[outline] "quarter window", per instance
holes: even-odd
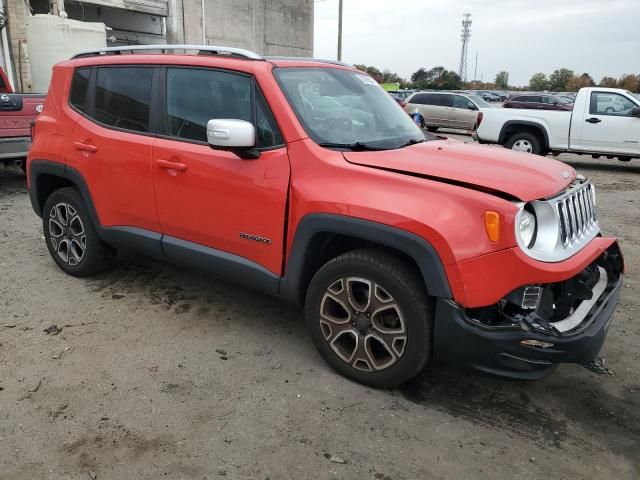
[[[148,67],[102,67],[98,69],[96,84],[95,109],[94,116],[97,121],[106,125],[139,132],[149,132],[149,115],[153,69]]]
[[[86,113],[86,102],[90,76],[91,69],[88,68],[75,69],[72,79],[69,97],[69,103],[74,107],[81,112]]]

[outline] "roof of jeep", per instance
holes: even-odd
[[[230,61],[246,63],[265,62],[276,67],[326,67],[353,69],[355,68],[343,62],[305,57],[261,56],[256,53],[239,48],[195,45],[134,45],[103,48],[81,52],[70,59],[74,66],[80,65],[126,63],[183,64],[193,62],[194,65],[200,66],[213,63],[218,64]],[[162,60],[158,61],[161,56]]]

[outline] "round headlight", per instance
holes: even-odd
[[[534,214],[525,209],[523,209],[520,214],[517,229],[518,234],[523,245],[524,245],[528,248],[532,247],[535,240],[536,226],[536,218]]]

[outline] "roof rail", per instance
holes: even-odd
[[[283,56],[267,56],[262,58],[266,60],[282,60],[303,61],[316,62],[320,63],[324,63],[343,66],[352,67],[352,65],[341,61],[320,59],[311,57],[305,57]]]
[[[128,52],[132,54],[139,51],[154,51],[158,50],[162,53],[166,53],[171,50],[196,50],[200,54],[223,55],[239,58],[245,58],[255,60],[263,60],[263,57],[254,52],[248,50],[230,47],[202,45],[184,44],[185,45],[177,44],[165,45],[158,44],[154,45],[131,45],[112,47],[83,51],[73,56],[72,59],[104,55],[116,55]]]

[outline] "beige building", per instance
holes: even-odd
[[[59,14],[62,7],[70,19],[92,22],[103,22],[107,27],[107,45],[183,43],[231,46],[245,48],[267,55],[311,56],[313,52],[313,0],[90,0],[82,1],[44,0],[3,0],[8,23],[6,30],[13,70],[13,80],[17,91],[31,92],[31,70],[26,35],[26,25],[31,14]]]

